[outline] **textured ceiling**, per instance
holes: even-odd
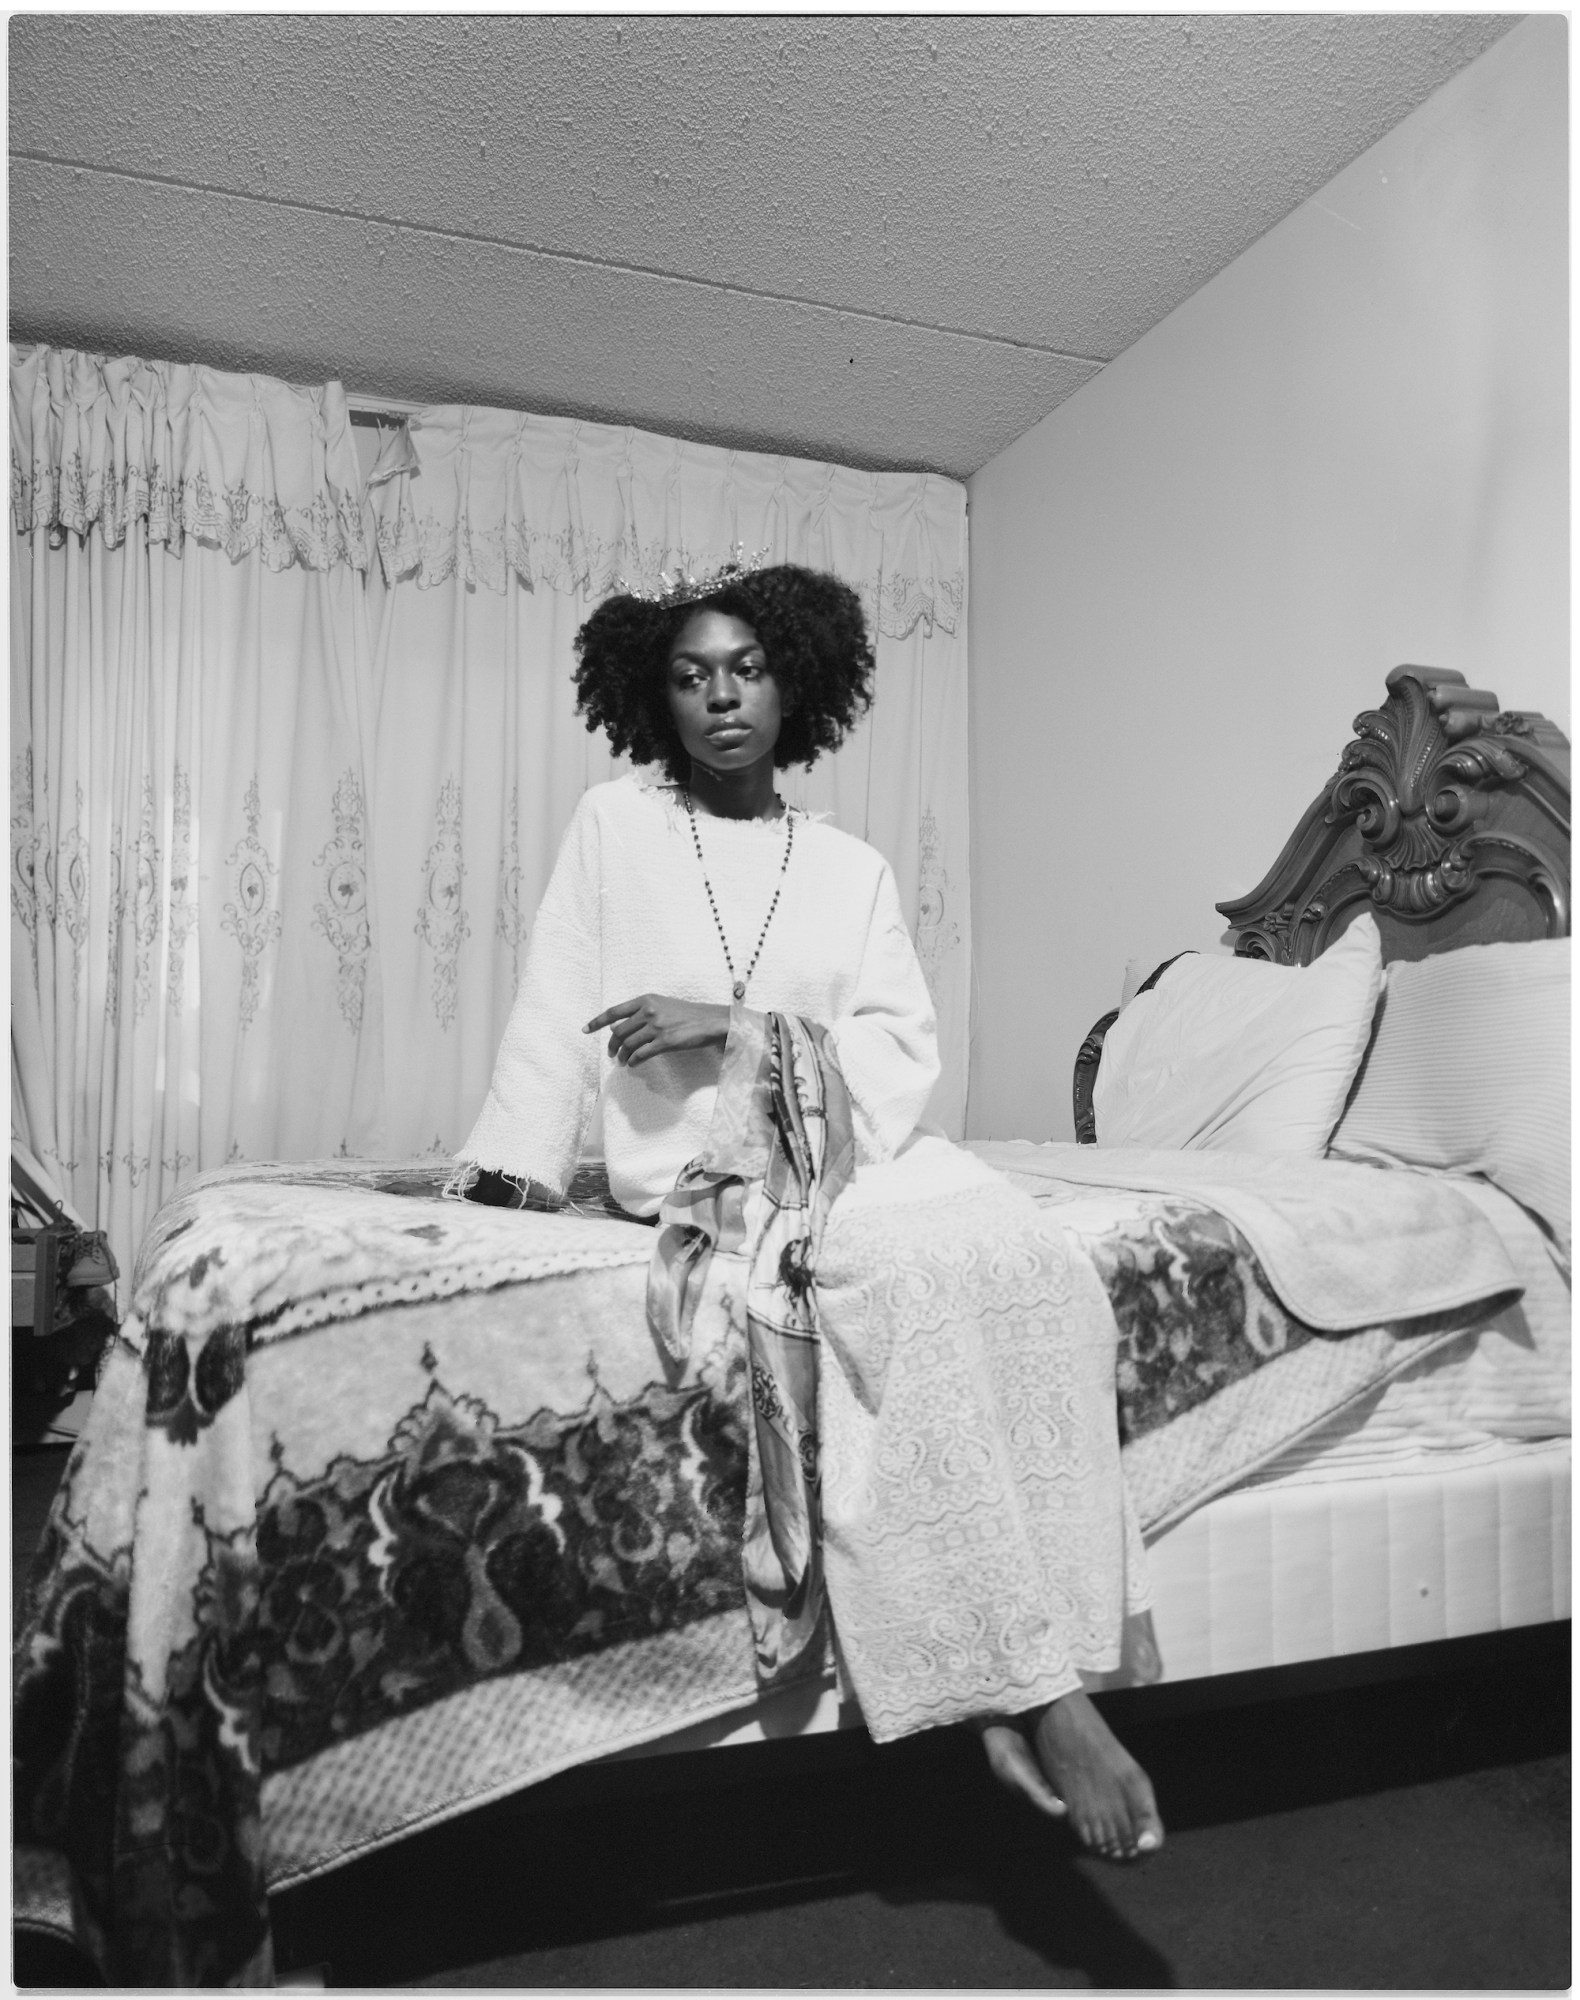
[[[776,16],[93,15],[12,15],[9,31],[11,334],[313,380],[337,373],[351,392],[585,415],[731,445],[965,476],[1034,423],[1515,23],[1516,15]]]

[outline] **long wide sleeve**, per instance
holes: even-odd
[[[598,1093],[600,1037],[584,1034],[585,1023],[601,1009],[600,824],[585,795],[564,834],[553,873],[535,918],[525,967],[481,1111],[456,1160],[542,1184],[563,1194],[574,1170]]]
[[[848,1008],[827,1025],[852,1099],[858,1162],[866,1166],[891,1158],[917,1127],[940,1072],[934,1007],[904,917],[892,870],[884,863],[877,873],[868,928],[854,995]]]

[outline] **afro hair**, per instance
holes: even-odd
[[[875,658],[861,604],[854,590],[834,576],[783,563],[728,579],[707,593],[675,602],[618,595],[602,603],[576,634],[578,711],[586,715],[588,732],[605,731],[615,751],[641,764],[663,767],[674,782],[688,783],[691,769],[670,717],[667,673],[670,650],[686,623],[700,610],[711,608],[739,618],[755,631],[780,692],[783,720],[773,757],[776,768],[812,764],[822,752],[834,750],[869,703]]]

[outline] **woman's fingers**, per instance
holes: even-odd
[[[621,1044],[618,1059],[633,1067],[673,1049],[688,1047],[683,1025],[667,1021],[655,1011],[651,1016],[639,1016],[631,1022]]]
[[[614,1005],[595,1016],[586,1025],[583,1032],[590,1034],[606,1027],[611,1030],[607,1053],[618,1061],[629,1061],[631,1039],[652,1025],[652,995],[641,995]]]
[[[640,1003],[637,1009],[617,1022],[611,1030],[608,1052],[616,1060],[628,1066],[659,1052],[662,1027],[652,1009]]]
[[[610,1007],[587,1022],[584,1032],[610,1029],[607,1053],[615,1060],[627,1064],[667,1052],[726,1045],[730,1016],[727,1006],[684,1001],[648,992]]]
[[[636,1013],[646,1005],[648,996],[643,995],[614,1005],[592,1018],[584,1027],[583,1033],[591,1033],[612,1025]]]

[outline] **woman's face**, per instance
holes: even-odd
[[[783,721],[780,693],[754,629],[738,618],[710,607],[697,610],[681,629],[670,649],[667,671],[668,706],[685,753],[696,763],[722,774],[736,774],[771,757]]]

